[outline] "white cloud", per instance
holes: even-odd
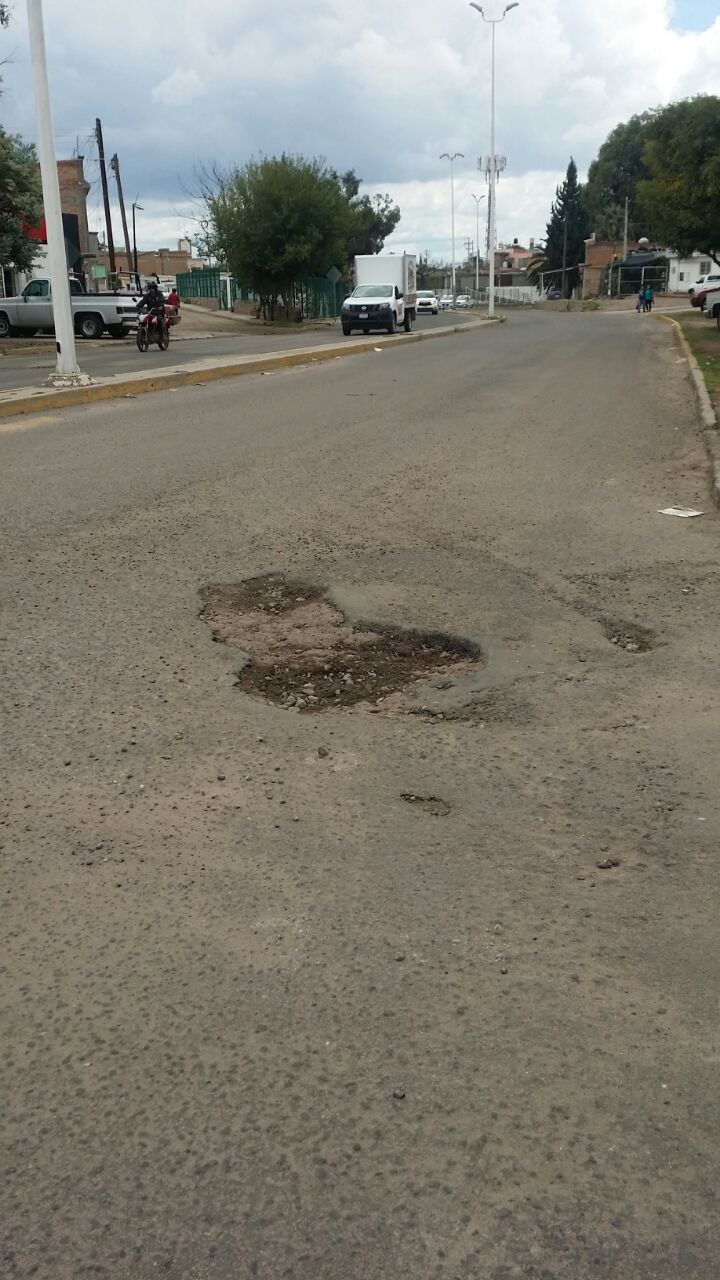
[[[151,95],[153,102],[172,107],[185,106],[208,93],[207,87],[195,70],[178,67],[175,71],[153,89]]]
[[[402,239],[449,254],[448,182],[441,151],[464,151],[467,168],[457,170],[462,237],[475,234],[471,189],[477,189],[476,157],[489,149],[489,29],[463,0],[383,0],[302,0],[216,0],[202,7],[194,0],[148,5],[145,0],[45,0],[47,39],[59,154],[85,151],[90,181],[98,181],[90,135],[97,114],[103,118],[106,150],[120,154],[126,193],[158,214],[142,225],[152,247],[168,241],[168,223],[184,229],[183,217],[173,221],[201,162],[241,163],[252,155],[286,150],[325,156],[336,168],[354,167],[372,189],[389,190],[403,208]],[[497,31],[497,149],[509,157],[498,205],[500,235],[508,239],[542,234],[557,181],[572,151],[582,174],[610,129],[635,112],[699,92],[716,92],[720,49],[720,16],[704,31],[684,31],[675,19],[681,0],[523,0]],[[16,5],[13,26],[0,39],[13,61],[4,68],[3,124],[32,138],[35,132],[23,5]],[[108,22],[142,33],[139,59],[107,58]],[[489,0],[498,13],[503,0]]]

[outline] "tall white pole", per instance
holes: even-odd
[[[479,210],[481,201],[486,198],[483,196],[478,197],[475,193],[471,193],[476,205],[476,225],[477,241],[476,264],[476,294],[479,293],[479,244],[480,246],[479,231],[480,223]]]
[[[475,302],[478,302],[478,294],[480,291],[480,202],[475,195]]]
[[[42,6],[42,0],[27,0],[28,21],[33,82],[37,118],[38,150],[40,161],[48,255],[48,268],[52,292],[53,313],[57,352],[57,371],[49,380],[58,385],[74,385],[89,380],[81,372],[77,363],[73,322],[70,298],[68,266],[66,256],[48,80]]]
[[[489,206],[488,210],[489,234],[488,256],[489,264],[488,315],[494,317],[495,311],[495,263],[497,239],[496,210],[496,188],[499,157],[495,155],[495,30],[498,23],[504,21],[508,13],[518,6],[519,0],[514,0],[506,5],[500,18],[491,19],[486,16],[482,5],[475,0],[470,0],[471,7],[477,10],[484,21],[492,27],[491,74],[491,153],[489,157]],[[500,163],[500,168],[504,167],[504,158]]]
[[[451,155],[448,153],[443,153],[439,159],[448,159],[450,163],[451,203],[451,223],[452,245],[452,288],[453,298],[455,297],[456,285],[456,261],[455,238],[455,217],[454,194],[454,161],[459,158],[464,158],[463,153],[455,153]]]
[[[496,184],[495,133],[495,39],[496,21],[491,23],[492,37],[491,72],[491,110],[490,185],[489,191],[490,213],[489,277],[488,312],[489,317],[495,317],[495,267],[496,245],[496,208],[495,204]]]
[[[454,156],[450,161],[451,187],[451,211],[452,233],[452,287],[453,299],[455,299],[456,291],[456,254],[455,231],[454,185]]]

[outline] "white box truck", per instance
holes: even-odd
[[[347,337],[356,329],[368,334],[371,330],[385,330],[391,334],[401,327],[410,332],[415,321],[417,301],[417,269],[416,256],[409,254],[358,255],[355,259],[355,289],[343,306],[341,316],[342,330]]]

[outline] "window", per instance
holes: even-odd
[[[685,272],[681,271],[680,273],[679,271],[679,281],[682,282],[685,280]]]
[[[49,297],[49,282],[46,280],[37,280],[30,282],[25,291],[25,297],[30,298]]]
[[[699,274],[701,275],[708,274],[711,268],[711,264],[709,260],[702,260],[700,263]]]

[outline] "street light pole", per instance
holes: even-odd
[[[475,193],[471,193],[476,205],[476,220],[477,230],[476,243],[477,247],[476,256],[476,294],[479,294],[479,252],[480,240],[479,233],[480,221],[479,208],[481,201],[486,197],[483,195],[478,197]]]
[[[138,204],[136,199],[132,204],[132,219],[133,241],[133,260],[135,277],[138,277],[138,258],[136,234],[136,210],[144,211],[143,207]],[[136,278],[136,288],[139,284],[139,280]]]
[[[452,246],[452,292],[454,301],[456,294],[456,261],[455,238],[455,217],[454,194],[454,161],[458,158],[464,158],[463,153],[455,153],[451,155],[448,153],[443,153],[439,159],[448,159],[450,163],[451,201]]]
[[[471,5],[492,29],[491,74],[491,137],[489,163],[489,275],[488,316],[495,317],[495,265],[497,234],[496,209],[496,193],[497,173],[504,165],[495,154],[495,27],[504,20],[508,13],[519,5],[519,0],[515,0],[505,6],[501,17],[492,20],[485,15],[483,7],[474,0],[470,0]]]
[[[33,84],[37,117],[38,149],[40,164],[47,239],[48,265],[52,294],[52,305],[57,354],[57,369],[48,381],[57,386],[86,384],[91,380],[80,371],[76,358],[75,339],[57,167],[55,152],[43,21],[42,0],[27,0],[28,25]]]

